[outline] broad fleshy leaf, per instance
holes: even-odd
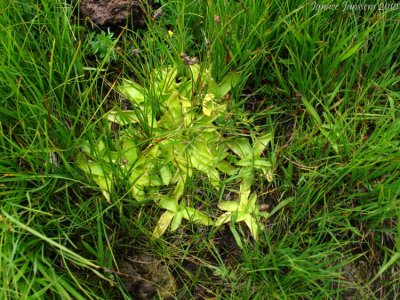
[[[110,197],[110,193],[109,192],[112,186],[112,182],[111,178],[98,176],[94,176],[96,177],[93,177],[94,181],[98,184],[101,190],[103,195],[107,201],[107,202],[111,203]]]
[[[179,210],[179,206],[177,202],[175,200],[168,198],[170,197],[164,196],[163,196],[159,202],[159,205],[164,209],[168,210],[172,212],[176,212]]]
[[[168,166],[164,166],[160,168],[160,174],[162,182],[165,185],[169,185],[173,177],[173,175],[170,168]]]
[[[227,142],[227,146],[238,156],[242,159],[248,159],[253,157],[252,154],[253,152],[248,140],[243,138],[234,138],[236,139],[232,139]]]
[[[175,212],[175,215],[171,223],[171,231],[174,231],[178,229],[181,224],[183,216],[183,214],[182,210],[177,210],[179,211]]]
[[[255,240],[258,240],[258,235],[259,223],[255,218],[250,215],[247,215],[247,216],[244,220],[251,233]]]
[[[129,140],[125,139],[127,140],[124,140],[122,145],[123,151],[123,159],[126,160],[124,163],[129,165],[133,165],[133,164],[136,160],[138,157],[138,151],[136,145],[133,141]]]
[[[226,212],[224,213],[218,217],[218,218],[215,222],[215,226],[217,226],[217,227],[222,225],[223,224],[230,222],[232,214],[231,212]]]
[[[206,94],[203,100],[202,106],[202,110],[204,114],[204,115],[208,116],[217,115],[222,112],[226,111],[226,104],[223,103],[219,100],[212,94]]]
[[[253,154],[256,158],[260,157],[263,152],[267,146],[273,139],[273,134],[271,133],[267,133],[260,136],[254,138]]]
[[[193,208],[189,207],[185,207],[181,209],[183,217],[183,218],[187,219],[187,220],[207,226],[212,224],[213,223],[209,217],[205,214]]]
[[[106,116],[108,120],[109,121],[117,124],[123,126],[129,125],[133,123],[138,123],[139,121],[136,112],[132,111],[109,111]]]
[[[233,201],[223,201],[225,202],[221,202],[218,204],[218,208],[224,211],[235,212],[233,211],[238,211],[239,207],[239,202]]]
[[[91,174],[96,176],[103,177],[107,176],[107,171],[105,171],[106,166],[105,165],[105,164],[93,162],[89,162],[87,163],[83,163],[78,165],[79,167],[87,173]],[[108,170],[108,172],[111,172],[111,170]]]
[[[157,238],[161,237],[163,235],[170,224],[175,215],[175,213],[168,211],[167,211],[163,213],[158,222],[153,232],[153,236]]]
[[[145,91],[144,90],[140,85],[135,82],[132,81],[124,78],[121,84],[118,89],[125,98],[132,100],[138,104],[143,102],[145,97],[144,96]]]
[[[264,159],[243,159],[241,160],[236,162],[236,165],[244,167],[250,167],[252,166],[256,168],[262,168],[271,167],[271,163],[268,161]]]
[[[226,174],[231,175],[233,175],[237,173],[237,168],[234,167],[226,161],[224,160],[223,160],[219,162],[218,163],[216,166],[219,170]]]

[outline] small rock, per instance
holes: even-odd
[[[105,26],[117,26],[126,24],[127,19],[129,21],[133,20],[134,25],[144,25],[144,12],[142,8],[141,0],[81,0],[80,2],[82,15],[84,18],[88,17],[93,22],[97,25],[102,27]]]

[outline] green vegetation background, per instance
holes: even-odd
[[[147,28],[111,35],[92,30],[70,5],[60,0],[26,1],[0,1],[0,299],[131,299],[118,268],[121,259],[139,251],[149,253],[168,266],[178,285],[176,299],[202,298],[235,299],[394,299],[399,293],[400,217],[400,67],[399,60],[400,32],[400,10],[313,10],[311,3],[256,0],[228,1],[159,1],[164,13],[156,18],[150,7],[145,7]],[[232,111],[246,111],[230,122],[245,132],[255,126],[274,133],[273,151],[269,153],[275,161],[274,178],[272,184],[260,179],[257,190],[259,198],[269,211],[286,198],[293,197],[292,201],[264,223],[259,242],[253,241],[244,227],[238,232],[244,248],[238,248],[229,228],[208,230],[189,224],[157,241],[149,239],[161,212],[157,207],[142,207],[128,195],[123,185],[113,195],[112,204],[106,202],[97,185],[78,168],[75,160],[83,140],[95,140],[100,131],[111,147],[113,140],[112,132],[107,131],[104,115],[110,108],[123,104],[113,89],[120,79],[129,77],[145,84],[152,69],[164,65],[175,65],[183,71],[186,67],[179,56],[182,52],[198,58],[200,64],[212,68],[213,77],[218,81],[230,71],[239,73],[241,79],[231,92]],[[203,203],[213,205],[215,199],[209,184],[195,178],[186,189],[187,195],[198,196],[200,190]],[[96,50],[96,41],[101,34],[107,46]]]

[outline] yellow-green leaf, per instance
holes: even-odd
[[[139,121],[138,117],[134,111],[109,111],[106,116],[108,120],[109,121],[115,123],[116,123],[122,126],[129,125],[133,123],[138,123]]]
[[[219,226],[225,223],[230,222],[232,216],[232,212],[227,212],[223,214],[216,220],[215,225],[215,226]]]
[[[247,139],[239,138],[235,138],[237,139],[230,140],[227,144],[228,147],[238,156],[242,159],[247,159],[252,158],[252,149]]]
[[[169,167],[168,166],[165,166],[161,167],[159,172],[160,172],[161,179],[163,184],[165,185],[169,185],[173,176],[173,175]]]
[[[258,240],[258,233],[259,225],[256,219],[250,215],[247,215],[247,216],[244,220],[250,231],[255,240]]]
[[[124,158],[125,159],[127,160],[129,165],[132,165],[138,157],[137,152],[136,144],[133,141],[129,140],[124,140],[123,143],[123,147],[122,145]]]
[[[239,207],[239,202],[233,201],[223,201],[225,202],[221,202],[218,204],[218,208],[224,211],[228,211],[230,212],[237,211]]]
[[[170,224],[175,215],[175,214],[169,211],[166,211],[160,218],[153,232],[153,237],[155,237],[157,238],[163,235]]]
[[[267,146],[273,139],[273,134],[271,133],[267,133],[255,138],[254,140],[253,153],[254,157],[260,157],[262,153]]]
[[[162,196],[160,201],[159,204],[161,207],[172,212],[177,212],[179,208],[178,204],[175,200],[171,199],[170,198],[166,196]]]
[[[237,171],[237,168],[233,167],[232,165],[227,162],[223,160],[224,161],[220,161],[216,166],[218,169],[226,174],[230,175],[234,175]]]
[[[205,214],[193,208],[189,207],[185,207],[181,209],[182,213],[183,218],[184,218],[193,222],[208,226],[212,224],[212,222],[209,217]]]
[[[175,215],[171,223],[171,231],[174,231],[178,229],[182,221],[183,214],[182,211],[178,210],[175,214]]]
[[[121,85],[120,85],[118,89],[124,97],[125,97],[136,102],[137,103],[142,103],[144,100],[144,89],[138,84],[132,81],[125,79],[124,79]]]

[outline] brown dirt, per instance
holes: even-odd
[[[142,8],[142,1],[138,0],[81,0],[81,13],[84,18],[90,18],[92,22],[99,26],[114,26],[123,25],[127,23],[127,21],[132,21],[133,24],[142,25],[144,22],[144,12]]]

